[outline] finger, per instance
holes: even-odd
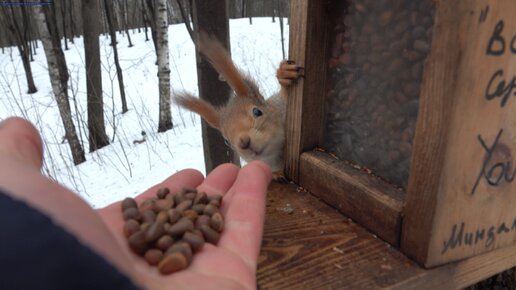
[[[278,70],[281,71],[289,71],[296,72],[303,69],[301,68],[303,67],[293,64],[288,64],[282,63],[279,68]]]
[[[235,194],[235,190],[233,188],[228,191],[224,197],[224,202],[221,207],[222,214],[226,214],[228,209],[227,205],[230,204],[232,198]],[[265,172],[272,177],[273,175],[269,166],[265,163],[261,161],[253,161],[246,166],[249,166],[252,162],[252,166],[258,168],[253,170],[258,170],[260,169]]]
[[[208,195],[212,195],[216,194],[225,195],[234,183],[237,177],[239,169],[238,167],[232,164],[222,164],[216,168],[211,172],[197,189],[200,191],[206,192]]]
[[[12,117],[5,120],[0,123],[0,157],[14,158],[23,163],[39,170],[42,165],[43,151],[41,138],[36,128],[29,122],[21,118],[16,117]]]
[[[271,179],[271,172],[268,166],[259,161],[253,161],[241,170],[234,185],[230,190],[228,194],[229,201],[225,201],[225,228],[218,245],[239,255],[250,268],[251,271],[255,271],[262,238],[265,209],[265,198],[268,185]]]
[[[295,79],[299,78],[300,74],[298,71],[292,71],[282,70],[278,70],[276,77],[279,79]]]

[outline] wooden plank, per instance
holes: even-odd
[[[310,194],[294,185],[280,185],[273,183],[267,196],[265,228],[257,275],[258,289],[380,289],[423,273],[422,269],[387,243],[375,237],[366,230],[340,214],[334,209]]]
[[[500,249],[468,259],[430,270],[425,270],[409,259],[396,249],[373,235],[309,193],[293,184],[283,185],[272,183],[267,196],[265,227],[257,274],[257,284],[259,289],[396,289],[415,289],[420,290],[429,289],[460,289],[510,268],[516,266],[516,246]]]
[[[228,10],[227,1],[213,0],[202,0],[199,4],[197,0],[193,0],[193,14],[194,36],[197,37],[197,31],[202,30],[215,37],[230,51]],[[217,106],[221,106],[227,103],[231,94],[231,90],[227,83],[219,80],[219,73],[210,65],[208,61],[197,52],[196,54],[197,64],[197,72],[199,92],[199,97]],[[207,124],[204,120],[201,120],[202,128],[203,147],[206,171],[208,173],[214,168],[221,164],[230,162],[238,165],[240,164],[238,154],[234,153],[232,149],[227,146],[221,133]]]
[[[427,260],[427,251],[429,243],[428,235],[432,225],[437,199],[436,193],[438,189],[440,174],[444,161],[444,154],[447,138],[446,129],[450,122],[453,94],[455,83],[447,80],[454,79],[460,59],[457,50],[450,50],[450,46],[454,44],[459,37],[460,29],[458,25],[459,18],[449,17],[455,13],[465,13],[458,9],[459,4],[457,0],[453,2],[446,6],[439,5],[434,19],[443,25],[434,26],[434,35],[432,41],[431,51],[426,61],[421,90],[418,117],[415,134],[413,141],[413,150],[409,180],[406,196],[406,202],[401,240],[401,248],[405,254],[422,263]]]
[[[485,0],[467,1],[441,1],[436,2],[436,20],[433,42],[425,73],[421,99],[421,108],[416,135],[411,174],[407,196],[407,205],[403,227],[402,250],[429,267],[475,255],[516,243],[516,184],[512,183],[515,171],[512,153],[516,145],[516,104],[513,99],[516,88],[516,2],[508,0],[494,2]]]
[[[516,245],[506,247],[489,252],[458,262],[454,262],[434,269],[423,271],[425,272],[421,275],[398,283],[387,289],[405,290],[434,289],[462,289],[494,275],[516,266]]]
[[[315,151],[302,153],[300,163],[300,185],[343,213],[391,244],[395,246],[399,245],[399,240],[401,228],[401,214],[403,205],[404,193],[376,177],[367,173],[351,167],[343,162],[323,152]]]
[[[292,86],[289,93],[288,108],[286,119],[285,166],[285,174],[291,179],[297,182],[299,171],[299,156],[302,152],[315,148],[320,142],[324,125],[324,101],[326,81],[326,63],[328,51],[328,6],[328,1],[312,0],[300,0],[298,1],[291,1],[289,53],[289,57],[305,68],[305,78],[298,81],[297,85]]]

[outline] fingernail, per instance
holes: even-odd
[[[265,173],[270,176],[271,174],[271,170],[269,166],[269,164],[268,166],[265,162],[258,160],[254,160],[256,161],[251,162],[260,167],[261,167],[264,172]]]

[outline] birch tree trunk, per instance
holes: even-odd
[[[85,51],[86,80],[87,86],[88,127],[89,135],[89,148],[90,152],[97,150],[109,144],[108,138],[105,131],[103,105],[101,68],[99,38],[100,32],[100,26],[99,19],[102,19],[100,12],[99,0],[82,0],[81,5],[84,43]]]
[[[171,114],[170,95],[170,74],[169,61],[168,38],[167,0],[158,0],[155,6],[155,17],[156,21],[155,23],[157,43],[156,46],[158,67],[159,89],[159,117],[158,132],[163,132],[172,128],[173,126]]]
[[[68,91],[67,84],[69,76],[64,55],[61,47],[59,35],[57,29],[56,19],[52,7],[48,6],[35,6],[36,12],[36,20],[47,61],[49,74],[53,91],[58,107],[65,131],[65,135],[71,150],[73,161],[75,165],[82,163],[86,160],[84,151],[79,141],[72,118],[68,95]]]

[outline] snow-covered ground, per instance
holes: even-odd
[[[63,139],[64,131],[50,84],[46,61],[41,43],[31,65],[38,92],[31,95],[26,94],[26,83],[21,60],[16,49],[6,49],[4,54],[0,54],[0,120],[13,115],[25,117],[38,127],[43,137],[45,150],[44,172],[58,182],[72,189],[87,200],[93,207],[101,207],[127,196],[133,196],[177,171],[186,168],[194,168],[204,173],[204,160],[202,146],[200,120],[197,116],[173,106],[174,129],[157,134],[158,103],[158,83],[154,49],[151,41],[146,42],[144,32],[134,34],[130,31],[134,47],[128,48],[128,39],[121,34],[117,34],[120,61],[122,67],[129,112],[121,115],[121,104],[110,40],[104,36],[100,36],[102,57],[105,118],[106,131],[111,141],[111,145],[86,155],[86,162],[77,166],[73,164],[68,144]],[[230,20],[230,28],[232,57],[237,66],[255,78],[262,89],[262,93],[267,96],[279,89],[274,73],[282,57],[279,22],[272,23],[271,18],[255,18],[251,26],[247,19]],[[194,46],[183,24],[169,26],[169,42],[172,91],[185,90],[197,94],[197,78]],[[84,51],[82,39],[78,37],[65,53],[70,76],[70,94],[74,120],[85,150],[88,151],[86,93],[84,63]],[[146,132],[146,142],[133,145],[133,140],[142,139],[141,131]],[[285,47],[288,43],[288,25],[285,25]]]

